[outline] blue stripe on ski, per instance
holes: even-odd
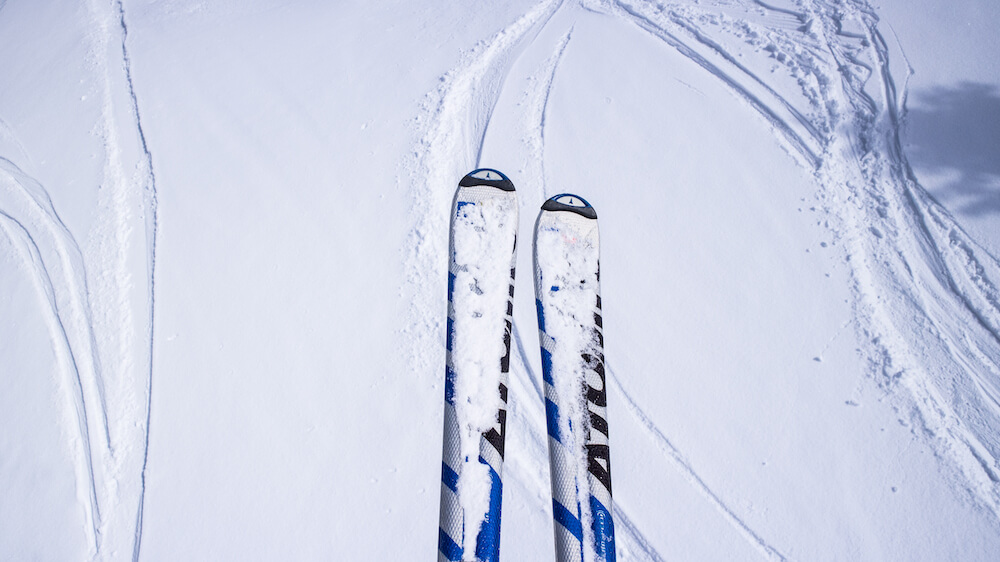
[[[616,558],[614,538],[614,528],[612,516],[608,509],[595,497],[591,495],[590,502],[592,518],[592,528],[594,536],[594,546],[600,562],[615,562]]]
[[[554,380],[552,376],[552,357],[550,352],[542,347],[541,352],[542,367],[543,375],[543,380],[547,383],[554,386]]]
[[[502,481],[499,474],[480,456],[480,462],[488,466],[491,480],[491,487],[489,508],[477,538],[476,551],[477,560],[485,562],[499,562],[500,532],[501,520]]]
[[[536,298],[536,306],[539,328],[541,332],[545,332],[545,326],[543,306],[542,302]]]
[[[457,487],[459,476],[453,469],[444,462],[442,462],[442,482],[453,492],[457,493]]]
[[[547,427],[548,435],[561,443],[561,437],[558,424],[559,414],[558,405],[547,398],[545,398],[545,404]]]
[[[583,532],[581,523],[579,519],[563,505],[553,498],[553,516],[555,521],[569,531],[578,541],[582,541]]]
[[[462,559],[463,551],[462,547],[457,544],[443,529],[439,528],[439,543],[438,547],[440,552],[444,555],[447,560],[454,562],[460,561]]]

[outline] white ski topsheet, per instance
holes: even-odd
[[[488,511],[490,496],[489,466],[479,462],[481,436],[497,424],[497,411],[503,406],[498,389],[501,379],[501,359],[506,353],[504,338],[511,269],[514,255],[518,212],[515,193],[486,186],[460,187],[454,208],[452,242],[453,247],[450,271],[454,276],[452,294],[453,341],[449,357],[455,374],[454,402],[460,435],[461,466],[459,470],[458,495],[465,517],[466,536],[474,538]],[[466,541],[466,556],[475,554]]]

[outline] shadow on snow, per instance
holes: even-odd
[[[913,107],[909,108],[905,135],[907,155],[917,172],[935,174],[946,178],[942,185],[931,191],[944,205],[964,214],[978,216],[995,213],[1000,215],[1000,90],[996,85],[968,82],[964,82],[952,87],[937,87],[921,92],[914,92]]]

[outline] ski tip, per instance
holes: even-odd
[[[481,168],[473,171],[463,177],[459,183],[459,187],[486,186],[494,187],[501,190],[511,192],[516,191],[513,183],[502,173],[494,169],[485,168]]]
[[[583,198],[573,194],[559,194],[547,200],[540,208],[544,211],[566,211],[575,213],[589,219],[597,219],[596,210]]]

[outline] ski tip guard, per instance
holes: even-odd
[[[586,218],[596,220],[597,216],[596,210],[583,198],[573,194],[559,194],[548,199],[540,208],[544,211],[566,211],[578,214]]]
[[[473,171],[463,177],[459,184],[460,187],[487,186],[493,187],[504,191],[511,192],[516,191],[513,183],[502,173],[494,169],[486,168],[481,168]]]

